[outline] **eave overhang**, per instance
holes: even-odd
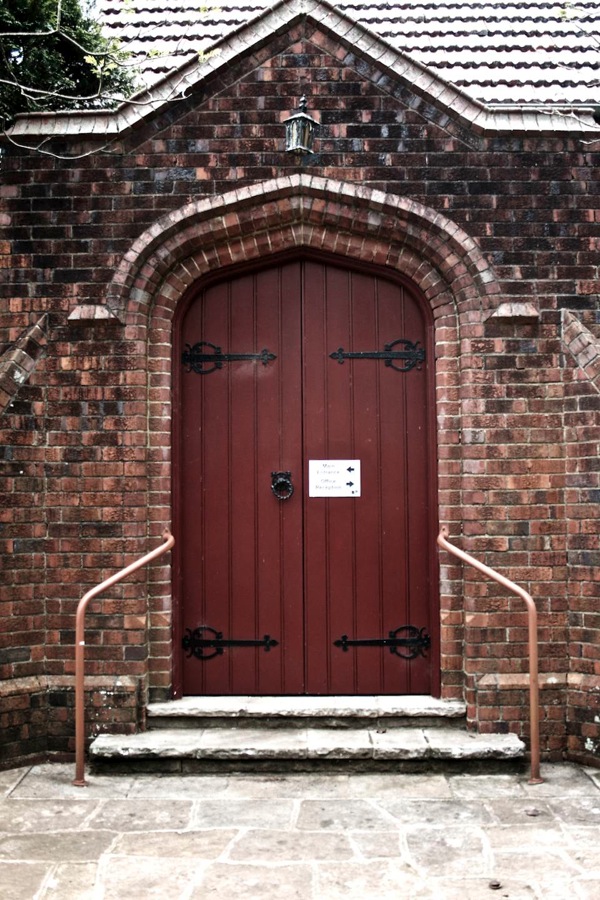
[[[12,142],[38,149],[49,141],[98,141],[106,144],[116,140],[178,100],[184,99],[187,93],[211,77],[225,72],[234,61],[262,47],[274,36],[303,21],[310,27],[322,29],[347,47],[348,57],[358,54],[370,58],[380,73],[374,83],[381,81],[381,90],[385,92],[390,78],[402,81],[478,134],[513,133],[540,133],[600,137],[600,126],[593,119],[594,110],[590,107],[488,106],[476,100],[409,56],[396,50],[364,26],[346,16],[325,0],[281,0],[267,11],[259,14],[219,41],[200,59],[171,72],[151,87],[133,96],[113,110],[88,110],[18,115],[7,135]]]

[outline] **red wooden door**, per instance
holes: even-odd
[[[287,260],[211,283],[195,296],[181,319],[178,355],[178,495],[179,543],[177,585],[182,613],[182,692],[188,694],[395,694],[437,691],[436,609],[433,506],[434,451],[431,409],[430,328],[421,302],[406,285],[375,273],[315,258]],[[361,473],[361,496],[309,496],[309,460],[358,460]]]

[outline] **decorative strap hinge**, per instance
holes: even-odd
[[[401,372],[407,372],[414,368],[420,369],[422,363],[425,359],[425,349],[419,346],[419,342],[413,342],[403,339],[399,339],[385,345],[383,351],[346,351],[341,347],[336,351],[330,354],[330,358],[335,359],[342,365],[345,359],[354,360],[372,359],[385,361],[385,365]],[[394,361],[401,361],[403,365],[394,365]],[[393,349],[402,344],[403,349]]]
[[[267,653],[273,647],[278,646],[278,641],[274,640],[267,634],[261,639],[224,639],[222,632],[216,630],[209,626],[200,626],[194,629],[187,628],[186,633],[182,640],[182,646],[187,654],[187,658],[194,657],[201,660],[207,660],[223,653],[225,648],[238,647],[262,647]]]
[[[202,341],[193,345],[187,344],[182,356],[182,364],[191,372],[202,375],[208,374],[223,367],[223,364],[235,361],[256,361],[265,366],[271,361],[277,359],[276,355],[265,348],[258,353],[223,353],[222,348],[209,342]]]
[[[408,660],[425,655],[425,651],[430,647],[431,638],[424,627],[419,629],[415,626],[408,625],[389,632],[388,638],[364,639],[350,639],[344,634],[340,639],[335,641],[334,645],[341,648],[346,653],[351,646],[389,647],[391,653]]]

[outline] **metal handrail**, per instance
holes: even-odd
[[[111,586],[166,552],[173,547],[175,540],[169,530],[165,529],[163,533],[163,543],[152,551],[146,554],[135,562],[124,568],[87,592],[79,602],[76,614],[75,645],[75,750],[76,771],[73,782],[74,786],[86,786],[85,773],[85,728],[84,679],[85,651],[85,614],[88,603],[95,597]]]
[[[450,543],[447,539],[449,533],[447,528],[443,525],[437,539],[438,545],[466,563],[522,598],[526,604],[528,613],[529,671],[530,735],[531,768],[529,783],[536,784],[543,783],[540,772],[539,699],[537,622],[537,611],[534,600],[529,593],[516,584],[462,550]]]

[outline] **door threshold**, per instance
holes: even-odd
[[[316,696],[241,696],[189,696],[176,700],[149,704],[147,710],[149,718],[188,717],[245,717],[354,717],[367,719],[385,716],[416,718],[425,716],[444,719],[465,717],[467,704],[458,700],[444,700],[426,695]]]

